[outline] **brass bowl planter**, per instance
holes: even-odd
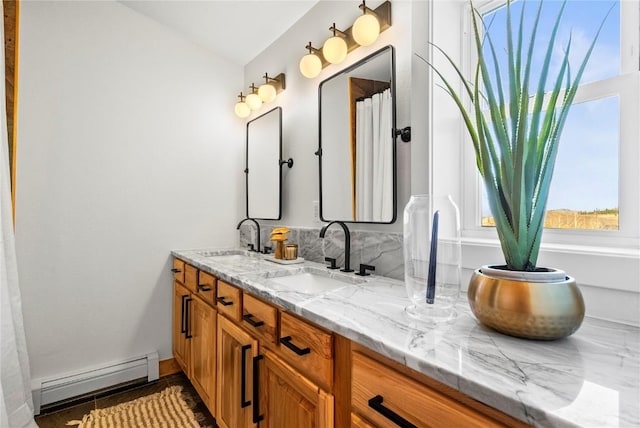
[[[585,312],[584,301],[574,279],[561,271],[550,269],[543,272],[530,272],[510,271],[488,266],[475,270],[470,281],[468,291],[468,300],[473,313],[481,323],[504,334],[522,338],[544,340],[553,340],[569,336],[579,328],[583,320]]]

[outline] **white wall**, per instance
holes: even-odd
[[[170,249],[234,245],[237,239],[236,222],[243,207],[243,123],[233,116],[233,102],[242,82],[242,67],[222,61],[156,23],[115,2],[25,2],[21,5],[18,122],[16,236],[24,316],[33,378],[47,377],[159,349],[160,359],[171,358],[171,307]]]
[[[262,82],[261,77],[266,72],[273,76],[281,72],[286,73],[286,88],[272,104],[265,105],[251,116],[247,121],[278,104],[283,107],[283,155],[285,159],[292,157],[295,163],[292,169],[283,168],[283,216],[281,221],[266,223],[300,226],[320,226],[313,219],[313,201],[319,199],[318,169],[318,158],[314,154],[318,146],[318,86],[322,81],[366,56],[389,44],[396,48],[397,122],[398,129],[411,124],[410,108],[412,97],[412,14],[413,2],[397,0],[392,2],[392,27],[382,33],[377,42],[367,47],[360,47],[350,53],[342,64],[327,66],[318,77],[311,79],[303,78],[297,65],[306,52],[305,46],[310,40],[318,49],[331,34],[328,29],[334,21],[338,29],[347,29],[361,13],[354,1],[321,1],[275,42],[245,66],[245,88],[253,82]],[[399,138],[396,144],[397,152],[398,184],[398,219],[393,225],[373,225],[349,226],[353,229],[369,229],[402,232],[402,212],[410,194],[411,167],[410,158],[411,144],[402,143]],[[366,5],[375,9],[383,1],[371,1]],[[424,142],[424,137],[414,135],[413,141]],[[426,15],[422,23],[426,26]]]

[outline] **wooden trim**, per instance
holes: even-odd
[[[3,0],[4,21],[5,77],[5,99],[7,118],[8,139],[10,158],[10,170],[12,213],[13,220],[15,228],[15,184],[16,180],[17,122],[18,78],[18,66],[19,22],[20,0]]]
[[[180,373],[182,370],[180,366],[175,358],[170,358],[168,359],[159,361],[159,376],[160,378],[178,373]]]
[[[334,410],[335,422],[335,427],[347,427],[350,425],[351,411],[351,368],[352,364],[351,341],[341,335],[334,333],[334,385],[333,392],[335,399],[335,406]]]

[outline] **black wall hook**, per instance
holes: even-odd
[[[402,141],[406,143],[411,141],[411,128],[412,127],[408,126],[407,127],[400,129],[396,129],[394,133],[394,137],[400,136]]]
[[[293,168],[292,167],[294,163],[294,162],[292,158],[287,159],[289,160],[280,160],[279,162],[281,167],[286,164],[289,168]]]

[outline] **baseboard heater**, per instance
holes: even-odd
[[[84,395],[95,391],[138,379],[146,377],[149,382],[159,379],[159,354],[155,351],[144,355],[84,370],[80,372],[69,373],[50,379],[41,379],[32,381],[32,391],[34,402],[34,411],[36,415],[40,413],[40,407],[53,403]]]

